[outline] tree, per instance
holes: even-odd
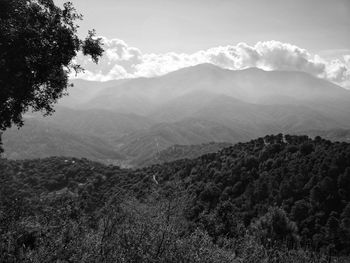
[[[292,218],[295,222],[299,223],[303,220],[308,217],[308,213],[310,208],[309,203],[304,200],[300,200],[296,202],[295,203],[293,207],[292,206],[291,215]]]
[[[348,189],[350,189],[350,168],[346,168],[346,169],[344,173],[338,177],[338,183],[339,193],[342,198],[349,201],[350,199],[350,194]]]
[[[304,142],[306,143],[303,143],[300,147],[300,151],[303,155],[307,155],[311,153],[312,151],[313,153],[314,148],[312,144],[310,143]]]
[[[23,125],[23,114],[29,110],[40,111],[47,115],[53,113],[53,105],[61,97],[68,86],[68,74],[73,70],[77,73],[83,69],[72,60],[80,50],[85,55],[89,55],[96,64],[103,52],[101,39],[95,37],[95,31],[90,31],[85,39],[80,39],[77,34],[78,26],[75,21],[82,19],[82,15],[78,14],[70,2],[64,4],[63,8],[57,7],[52,0],[0,0],[0,7],[0,123],[0,133],[14,124],[19,127]]]
[[[290,243],[298,243],[299,239],[298,233],[298,229],[295,223],[288,218],[284,210],[277,207],[271,207],[268,212],[257,220],[251,225],[253,232],[263,244],[269,245],[283,241],[286,241]]]

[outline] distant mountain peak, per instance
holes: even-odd
[[[169,74],[175,73],[178,72],[194,72],[192,73],[201,72],[222,72],[229,71],[229,69],[226,69],[222,67],[215,65],[211,63],[201,63],[203,64],[198,64],[196,65],[183,68],[180,69],[176,71],[168,73]]]

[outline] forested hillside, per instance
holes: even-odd
[[[305,136],[284,136],[280,134],[257,139],[225,148],[216,153],[209,153],[194,159],[185,159],[136,170],[121,169],[115,166],[107,166],[84,159],[55,158],[20,161],[0,160],[1,189],[0,214],[1,261],[13,262],[21,256],[36,263],[46,259],[67,262],[264,262],[328,262],[348,262],[350,251],[350,144],[330,141],[317,137],[313,140]]]
[[[226,147],[233,146],[229,143],[220,143],[212,142],[204,144],[186,145],[175,145],[165,149],[152,155],[136,160],[136,165],[139,167],[144,167],[152,165],[175,161],[181,159],[193,159],[205,154],[214,153]]]
[[[269,209],[273,207],[280,209],[285,213],[286,221],[295,223],[295,228],[284,229],[279,238],[284,239],[289,238],[290,242],[312,247],[318,249],[331,246],[337,251],[349,253],[349,228],[350,188],[350,145],[346,143],[332,142],[317,137],[313,140],[305,136],[285,136],[280,135],[264,137],[245,143],[240,143],[214,154],[208,154],[193,160],[181,160],[173,163],[150,167],[146,169],[146,174],[152,173],[158,175],[158,181],[165,184],[169,181],[180,180],[188,191],[194,198],[187,212],[188,218],[197,225],[204,227],[213,237],[218,238],[222,236],[237,236],[237,230],[232,223],[233,218],[239,218],[245,227],[262,227],[270,214]],[[273,239],[268,232],[263,238]]]

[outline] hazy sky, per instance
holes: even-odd
[[[350,49],[350,0],[97,0],[71,0],[79,12],[84,15],[84,20],[81,24],[81,28],[85,33],[88,29],[95,28],[99,34],[109,38],[115,38],[122,39],[130,45],[138,47],[144,52],[192,52],[220,45],[228,45],[243,42],[254,44],[259,41],[274,40],[295,44],[316,53],[336,49]],[[58,4],[66,1],[56,0]]]
[[[94,80],[104,80],[144,76],[148,77],[161,75],[184,67],[204,63],[211,63],[228,69],[241,69],[249,67],[257,67],[267,70],[295,70],[304,71],[318,77],[327,79],[344,87],[350,88],[350,0],[97,0],[71,0],[78,11],[84,15],[84,19],[81,23],[80,34],[84,37],[89,29],[96,29],[98,35],[104,37],[106,54],[97,67],[85,58],[78,58],[78,62],[87,69],[86,74],[78,77]],[[66,0],[54,0],[60,5]]]

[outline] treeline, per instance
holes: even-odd
[[[347,262],[350,251],[350,144],[329,141],[318,137],[312,140],[306,136],[293,136],[280,134],[237,144],[215,153],[207,154],[192,160],[185,159],[137,170],[121,169],[115,166],[107,166],[84,159],[66,158],[54,158],[19,161],[0,160],[0,261],[5,262],[233,262],[282,262]]]

